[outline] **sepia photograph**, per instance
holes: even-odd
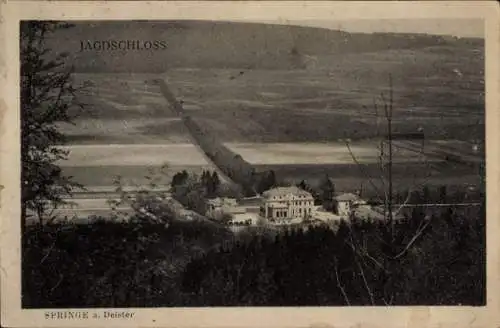
[[[303,26],[211,21],[62,22],[22,21],[20,27],[22,159],[23,307],[250,306],[399,305],[481,305],[485,303],[484,116],[484,33],[481,21],[450,20],[449,30],[436,28],[434,34],[396,31],[406,21],[346,22],[344,30]],[[376,28],[393,25],[395,31],[376,32]]]
[[[114,19],[19,19],[17,26],[18,73],[16,87],[19,95],[17,113],[19,159],[17,167],[19,195],[14,223],[19,231],[20,307],[24,310],[43,310],[45,321],[89,319],[85,309],[102,309],[98,318],[133,320],[136,308],[224,308],[460,306],[484,308],[487,301],[486,218],[486,23],[481,17],[437,18],[341,18],[331,19],[305,16],[294,20],[270,19]]]

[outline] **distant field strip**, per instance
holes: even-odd
[[[85,186],[85,190],[77,190],[72,193],[72,195],[64,196],[61,198],[66,199],[90,200],[103,199],[116,198],[120,197],[115,186]],[[128,186],[122,187],[123,192],[130,193],[134,194],[134,193],[146,190],[150,192],[160,193],[167,196],[170,196],[170,185],[165,185],[154,188],[146,185],[144,186],[136,186],[138,187]]]
[[[196,145],[190,144],[173,143],[169,144],[118,144],[96,145],[69,145],[59,147],[70,152],[68,159],[59,163],[65,167],[136,166],[150,166],[154,167],[165,165],[174,167],[191,166],[210,166],[211,164],[209,160]],[[236,154],[240,154],[249,163],[257,165],[268,164],[352,164],[353,160],[346,146],[340,143],[225,143],[226,147]],[[360,143],[351,145],[352,154],[362,163],[375,163],[378,159],[378,150],[375,143]],[[420,148],[410,144],[401,144],[400,148],[407,148],[408,151],[400,150],[395,152],[395,162],[408,162],[415,161],[414,152]]]
[[[71,151],[68,160],[61,162],[61,166],[102,166],[106,165],[111,166],[115,165],[126,166],[135,166],[139,165],[154,166],[160,166],[165,164],[173,166],[190,165],[202,166],[211,165],[206,157],[192,144],[179,144],[173,143],[171,144],[118,144],[96,145],[76,145],[62,146],[61,148]]]
[[[472,151],[472,144],[467,148],[462,145],[445,144],[431,141],[425,141],[423,145],[421,141],[394,141],[393,143],[396,148],[408,150],[421,154],[432,160],[441,160],[453,162],[468,165],[472,165],[483,162],[485,158],[478,154],[474,154]]]
[[[103,188],[113,188],[117,177],[120,177],[123,184],[130,187],[141,186],[145,186],[149,185],[151,181],[146,178],[152,176],[151,171],[156,172],[155,177],[159,179],[158,185],[169,185],[174,174],[183,170],[197,174],[201,174],[203,170],[213,170],[212,166],[208,164],[206,165],[170,165],[160,172],[160,166],[144,165],[95,165],[87,166],[83,165],[75,166],[62,166],[63,175],[72,176],[74,180],[87,186],[92,186],[89,188],[94,188],[97,186]]]

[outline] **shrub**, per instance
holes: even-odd
[[[74,225],[66,224],[57,224],[28,228],[25,235],[26,243],[22,255],[22,308],[140,307],[189,305],[191,297],[178,289],[181,272],[192,257],[198,257],[231,237],[229,232],[216,226],[201,222],[172,222],[167,229],[164,224],[145,222],[141,224],[98,220],[91,224]]]
[[[243,242],[222,250],[215,250],[189,263],[183,276],[183,289],[198,295],[197,304],[206,306],[281,305],[295,306],[354,305],[482,305],[485,301],[485,243],[484,214],[477,210],[475,215],[465,216],[465,211],[456,211],[446,220],[441,212],[432,212],[430,218],[411,218],[398,222],[393,236],[391,225],[383,221],[366,221],[354,219],[349,223],[341,221],[334,231],[325,226],[309,227],[307,231],[300,229],[288,229],[274,238],[247,235]]]

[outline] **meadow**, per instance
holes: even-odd
[[[315,179],[320,175],[328,174],[342,179],[363,178],[342,140],[351,138],[353,153],[359,162],[373,165],[378,161],[377,137],[385,134],[386,128],[383,116],[383,100],[389,99],[389,73],[392,78],[392,88],[394,104],[393,132],[414,132],[420,129],[424,130],[428,151],[440,155],[436,158],[418,158],[413,151],[400,148],[395,155],[395,163],[405,168],[403,177],[426,174],[427,166],[407,165],[431,161],[443,161],[443,151],[459,156],[469,156],[475,161],[483,161],[484,153],[472,153],[472,146],[484,140],[484,49],[443,45],[415,49],[383,50],[372,52],[315,56],[306,69],[223,69],[172,68],[160,74],[144,73],[74,73],[75,83],[83,87],[79,97],[87,106],[77,116],[73,125],[61,125],[71,149],[70,160],[62,163],[65,171],[87,185],[101,185],[109,183],[113,176],[118,175],[141,180],[149,168],[167,164],[172,172],[187,167],[197,172],[210,165],[193,143],[190,134],[159,91],[159,78],[164,80],[188,113],[196,122],[206,127],[232,150],[260,169],[273,169],[286,179]],[[434,174],[434,178],[444,183],[474,183],[479,181],[477,169],[446,165],[433,168],[446,173]]]
[[[83,102],[90,105],[80,114],[75,127],[64,127],[76,143],[86,141],[86,135],[95,142],[100,143],[96,136],[106,137],[116,143],[153,143],[185,141],[185,131],[161,94],[157,79],[164,79],[192,117],[210,128],[225,142],[314,142],[335,141],[341,138],[369,138],[384,132],[382,93],[387,101],[389,97],[389,73],[392,77],[394,106],[394,131],[415,132],[419,127],[423,128],[428,138],[467,140],[484,138],[484,49],[444,46],[435,46],[419,49],[390,50],[344,55],[319,55],[309,68],[292,70],[236,69],[202,69],[174,68],[158,74],[98,73],[76,73],[74,77],[77,84],[87,87],[81,96]],[[374,102],[378,104],[376,112]]]
[[[378,160],[378,150],[373,142],[355,143],[351,146],[352,153],[360,165],[354,164],[351,156],[345,145],[340,143],[308,144],[289,143],[285,144],[226,144],[230,149],[240,154],[250,162],[258,172],[274,170],[279,180],[294,183],[304,180],[311,185],[317,185],[327,175],[334,180],[338,190],[346,191],[365,190],[365,193],[373,195],[374,191],[372,183],[381,188],[381,177],[384,171]],[[63,172],[92,189],[102,186],[112,186],[118,175],[126,185],[147,185],[153,172],[160,173],[159,168],[164,165],[159,183],[167,185],[174,174],[183,170],[201,174],[203,170],[214,170],[213,166],[206,159],[198,148],[191,144],[139,145],[77,145],[69,146],[70,154],[69,160],[63,163]],[[479,186],[482,174],[477,162],[467,165],[452,163],[419,155],[410,151],[395,149],[393,171],[395,190],[404,191],[411,187],[419,188],[425,184],[431,186],[445,185],[466,188]]]

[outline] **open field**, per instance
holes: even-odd
[[[359,186],[366,175],[354,163],[341,138],[353,139],[352,150],[356,160],[370,168],[370,175],[380,175],[376,165],[378,153],[376,137],[385,133],[381,92],[388,98],[388,75],[393,77],[394,111],[393,132],[415,132],[419,128],[424,129],[426,156],[418,156],[419,144],[400,141],[394,156],[396,179],[413,179],[414,175],[431,175],[428,179],[433,183],[477,185],[479,180],[477,165],[485,158],[481,150],[473,150],[474,145],[484,140],[484,49],[477,43],[456,45],[448,44],[344,54],[318,53],[304,69],[221,68],[173,68],[161,73],[78,73],[74,75],[76,83],[85,87],[80,96],[88,106],[77,117],[74,125],[63,125],[71,151],[70,159],[62,164],[66,173],[87,185],[109,185],[116,175],[140,181],[150,168],[168,164],[168,177],[183,169],[199,172],[203,169],[213,169],[204,156],[193,144],[186,128],[160,92],[159,79],[165,79],[177,99],[182,101],[186,114],[259,170],[274,168],[280,178],[291,180],[303,179],[314,180],[327,173],[338,179],[343,188]],[[473,164],[470,168],[443,162],[448,154]],[[374,100],[378,105],[376,112],[373,105]]]
[[[365,176],[365,172],[369,173],[379,188],[380,186],[380,169],[377,165],[363,166],[362,170],[354,164],[338,165],[278,165],[258,165],[257,170],[273,169],[279,179],[283,179],[292,182],[299,182],[303,179],[311,184],[315,184],[327,174],[335,180],[336,188],[343,191],[354,191],[362,187],[366,190],[372,189]],[[437,186],[444,185],[461,187],[476,186],[480,184],[480,173],[470,169],[453,168],[434,170],[430,174],[425,172],[422,166],[409,166],[405,164],[395,166],[394,179],[395,189],[404,190],[412,186],[420,186],[424,184]],[[158,168],[143,166],[111,166],[89,167],[64,167],[63,172],[74,177],[75,180],[90,186],[112,186],[115,176],[121,176],[127,185],[145,185],[149,181],[144,177],[150,174],[149,170]],[[177,172],[185,169],[191,172],[201,173],[203,166],[176,166],[170,167],[162,181],[165,185],[169,183],[169,179]]]
[[[91,167],[98,166],[135,166],[139,165],[148,166],[206,166],[210,163],[197,146],[191,143],[166,143],[164,144],[139,144],[75,145],[61,146],[61,148],[69,151],[69,158],[60,164],[66,167],[81,166]],[[378,163],[380,154],[380,144],[375,141],[349,142],[349,149],[344,142],[313,143],[225,143],[230,150],[240,155],[248,162],[255,165],[290,164],[354,164],[353,156],[358,163]],[[422,163],[432,161],[446,161],[445,154],[461,158],[466,162],[473,164],[484,162],[484,154],[481,149],[474,153],[473,144],[448,140],[446,141],[427,141],[423,144],[415,141],[395,141],[393,149],[393,163]]]
[[[124,167],[131,166],[146,166],[159,167],[163,165],[172,166],[208,166],[209,163],[200,150],[193,144],[174,144],[118,144],[96,145],[75,145],[60,147],[70,151],[69,159],[60,164],[66,167],[81,166],[89,167],[110,166],[120,166]]]
[[[368,176],[380,184],[381,169],[378,161],[376,143],[371,142],[353,143],[351,150],[361,166],[355,165],[346,147],[342,143],[304,144],[226,144],[230,149],[238,153],[255,167],[257,171],[274,170],[278,178],[292,182],[299,182],[303,179],[314,185],[327,174],[336,180],[339,190],[355,190],[362,186],[369,188]],[[199,174],[205,169],[214,169],[199,150],[193,144],[166,144],[164,145],[79,145],[69,146],[70,154],[69,160],[62,163],[64,173],[73,176],[75,180],[88,186],[111,186],[116,176],[122,177],[125,183],[143,185],[148,183],[146,176],[151,176],[151,170],[158,173],[160,167],[166,164],[160,183],[167,185],[174,174],[185,169]],[[394,153],[394,181],[396,189],[405,189],[416,184],[478,186],[480,182],[480,172],[478,166],[482,157],[474,157],[477,161],[468,165],[452,163],[432,157],[435,153],[429,152],[429,157],[407,150],[396,149]],[[445,149],[462,147],[461,153],[467,153],[467,149],[460,143],[446,142]],[[435,141],[434,145],[444,144]]]
[[[394,110],[394,131],[413,132],[422,127],[428,139],[455,139],[467,141],[484,138],[484,50],[480,48],[454,47],[448,45],[409,49],[387,50],[345,55],[315,55],[315,64],[307,69],[280,70],[276,69],[188,69],[176,68],[160,74],[94,73],[78,73],[73,76],[77,84],[87,86],[81,94],[82,101],[90,106],[75,120],[76,126],[63,126],[72,143],[147,143],[186,142],[186,130],[175,117],[159,90],[157,79],[166,79],[175,96],[184,103],[184,108],[196,121],[206,126],[226,142],[316,142],[335,141],[340,138],[369,138],[384,132],[383,109],[380,97],[382,91],[388,99],[389,73],[393,78]],[[378,104],[378,115],[373,107],[374,99]]]
[[[131,186],[138,185],[147,185],[149,180],[144,177],[151,176],[151,170],[158,172],[160,167],[156,166],[139,165],[135,166],[109,165],[104,165],[100,166],[62,166],[63,174],[72,176],[74,180],[87,186],[107,187],[112,186],[117,177],[121,177],[123,182]],[[203,169],[213,169],[209,166],[191,166],[183,165],[181,166],[169,166],[162,177],[160,184],[165,185],[169,184],[171,179],[175,173],[184,170],[200,174],[202,173]]]
[[[252,164],[353,164],[353,155],[359,163],[373,163],[379,161],[379,144],[373,141],[351,142],[349,148],[343,142],[317,143],[225,143],[227,147],[234,152],[241,155],[245,160]],[[209,164],[206,158],[195,145],[188,143],[166,143],[164,144],[139,144],[75,145],[61,146],[61,148],[69,151],[69,159],[61,163],[64,166],[92,166],[111,165],[132,166],[136,165],[157,166],[165,165],[176,166],[204,166]],[[458,142],[427,142],[424,147],[415,142],[399,141],[394,146],[393,158],[395,163],[422,162],[426,157],[437,157],[441,152],[445,152],[479,161],[482,159],[481,155],[472,153],[471,145]]]
[[[379,161],[380,149],[380,143],[376,141],[363,141],[361,142],[350,142],[348,147],[344,142],[314,143],[267,143],[253,144],[247,143],[243,144],[231,143],[225,144],[229,149],[241,155],[244,159],[253,164],[354,164],[354,159],[359,163],[373,163]],[[474,152],[471,143],[450,140],[446,141],[427,141],[423,144],[418,141],[395,141],[393,149],[393,163],[405,163],[431,161],[445,161],[444,154],[454,155],[472,163],[478,163],[482,161],[484,156],[480,151]]]
[[[358,166],[354,164],[334,164],[332,165],[259,165],[257,169],[262,170],[273,169],[276,173],[277,178],[293,183],[298,183],[303,180],[312,185],[318,185],[323,178],[327,175],[334,181],[337,190],[347,192],[353,192],[362,189],[367,197],[375,195],[375,190],[369,180],[368,177],[379,190],[384,190],[381,180],[381,168],[375,164]],[[434,164],[430,168],[421,164],[401,164],[394,165],[393,170],[393,176],[394,190],[403,192],[411,188],[420,189],[425,185],[430,187],[435,186],[445,185],[462,189],[473,187],[477,188],[480,184],[480,176],[478,171],[470,168],[456,167],[445,165],[440,168],[438,163]]]

